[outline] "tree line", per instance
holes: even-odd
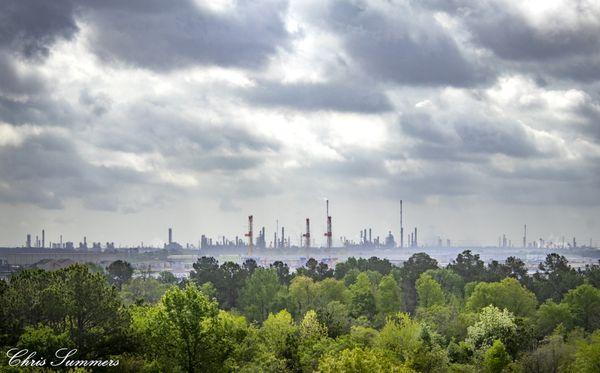
[[[7,350],[12,347],[25,348],[50,358],[58,348],[78,348],[80,358],[110,358],[121,363],[110,371],[135,372],[466,372],[595,372],[600,370],[600,264],[574,269],[563,256],[550,253],[531,276],[523,261],[514,257],[485,264],[477,254],[465,250],[444,268],[425,253],[414,254],[400,266],[392,265],[386,258],[350,258],[331,267],[312,259],[293,273],[284,262],[278,261],[265,268],[250,259],[241,264],[202,257],[196,261],[188,279],[180,280],[168,272],[161,272],[157,278],[144,271],[135,274],[129,262],[116,261],[105,269],[92,265],[75,265],[55,271],[27,269],[14,274],[9,281],[0,281],[0,344]],[[2,354],[0,365],[8,371],[6,355]]]

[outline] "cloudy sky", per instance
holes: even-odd
[[[170,225],[179,242],[197,242],[200,234],[242,236],[249,213],[271,238],[276,219],[296,238],[303,228],[303,219],[310,216],[319,244],[325,227],[324,198],[330,198],[335,235],[357,239],[360,228],[372,226],[376,235],[399,231],[399,199],[404,199],[406,227],[418,226],[425,242],[447,237],[460,244],[494,244],[502,232],[519,243],[523,224],[528,223],[531,238],[559,239],[576,235],[581,243],[600,238],[600,2],[593,0],[555,0],[523,1],[493,0],[306,1],[98,0],[7,0],[0,7],[0,245],[23,244],[26,232],[35,234],[44,227],[51,242],[62,232],[66,240],[113,241],[123,244],[162,243]]]

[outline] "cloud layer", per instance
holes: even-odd
[[[600,7],[595,1],[558,1],[534,5],[504,0],[485,1],[268,1],[58,1],[10,0],[0,4],[0,203],[6,211],[57,211],[76,219],[88,213],[102,225],[96,211],[115,216],[143,214],[159,221],[159,210],[177,220],[185,203],[209,214],[225,216],[206,223],[208,232],[233,234],[240,229],[226,225],[231,213],[242,219],[248,208],[268,218],[295,219],[301,208],[316,209],[324,195],[357,205],[354,213],[339,219],[340,229],[355,230],[371,203],[394,206],[400,198],[426,208],[451,209],[458,204],[486,204],[498,209],[498,217],[481,214],[500,227],[519,217],[510,215],[515,208],[539,211],[551,204],[578,216],[567,230],[591,235],[600,229],[600,168]],[[6,224],[2,232],[20,231],[47,223],[42,216]],[[444,235],[448,229],[442,218],[418,216],[415,223],[435,225],[432,235]],[[542,221],[546,234],[558,234],[552,218]],[[395,227],[384,216],[377,223],[384,229]],[[286,212],[267,206],[298,206]],[[487,231],[471,238],[486,241]],[[466,229],[454,235],[474,234]]]

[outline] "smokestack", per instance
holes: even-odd
[[[306,249],[310,248],[311,241],[310,240],[310,219],[308,218],[306,218],[306,233],[302,235],[305,239],[305,247]]]
[[[45,231],[46,230],[42,229],[42,248],[45,248]]]
[[[172,243],[172,228],[168,228],[168,244],[171,245]]]
[[[253,215],[249,215],[251,216],[248,216],[248,232],[244,235],[249,238],[248,239],[248,256],[252,255],[253,243]]]
[[[277,236],[279,228],[278,225],[278,220],[276,220],[276,228],[274,232],[274,235],[273,248],[278,248],[279,246],[278,238]]]
[[[27,248],[31,248],[31,234],[27,234],[26,239],[26,246]]]
[[[404,238],[403,219],[403,203],[401,199],[400,201],[400,247],[403,248],[404,246]]]
[[[63,246],[63,238],[61,233],[60,238],[60,244],[59,246],[62,250]]]
[[[281,247],[284,248],[285,246],[285,235],[284,228],[282,225],[281,232]]]
[[[329,200],[326,200],[326,224],[327,230],[325,234],[327,238],[327,245],[326,245],[328,249],[331,249],[332,245],[332,220],[330,215],[329,214]]]
[[[523,245],[524,248],[528,247],[527,246],[527,226],[525,223],[524,228]]]
[[[417,229],[415,226],[414,231],[414,246],[416,247],[418,246],[417,233]]]
[[[372,235],[371,228],[369,228],[369,237],[368,235],[369,239],[369,242],[371,245],[372,241]]]

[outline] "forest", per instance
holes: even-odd
[[[188,279],[179,280],[169,272],[161,272],[158,277],[146,271],[134,271],[129,262],[115,261],[105,269],[92,264],[79,264],[56,270],[26,269],[15,274],[7,281],[0,281],[0,371],[47,371],[51,368],[28,368],[10,367],[7,352],[12,348],[26,349],[49,358],[60,348],[75,348],[79,359],[118,359],[119,366],[92,370],[125,372],[600,372],[600,263],[576,270],[559,254],[549,254],[533,274],[529,274],[523,261],[515,257],[484,263],[478,255],[467,250],[445,267],[425,253],[414,254],[399,267],[379,258],[350,258],[332,268],[311,258],[303,268],[292,271],[283,262],[274,262],[268,268],[260,267],[250,258],[241,265],[205,257],[198,258]],[[86,368],[77,368],[72,371],[84,372]]]

